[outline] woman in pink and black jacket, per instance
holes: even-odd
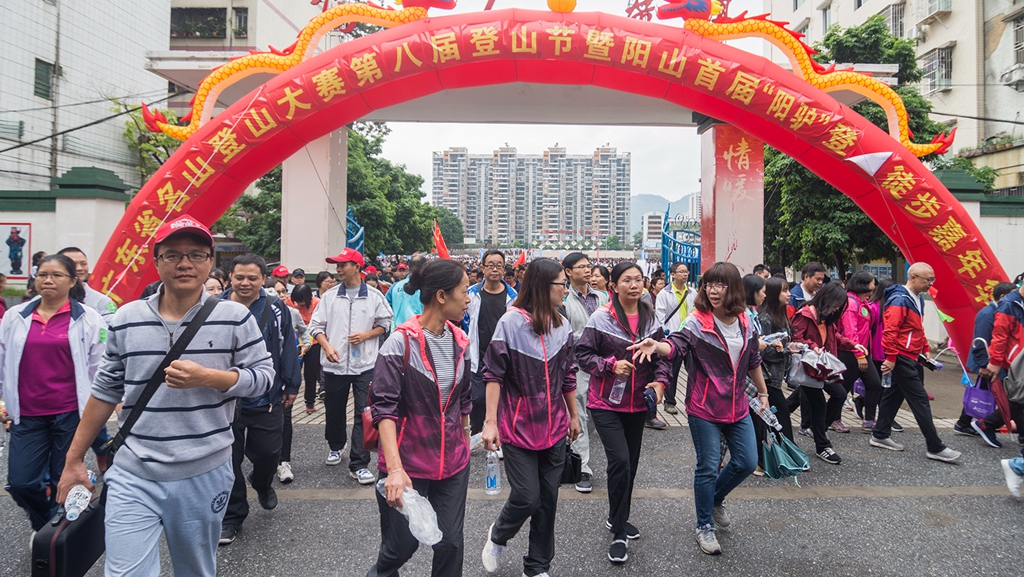
[[[655,363],[649,360],[634,364],[627,348],[646,339],[660,340],[665,334],[652,309],[640,301],[643,289],[643,273],[635,263],[625,262],[614,266],[608,286],[611,300],[609,304],[596,310],[590,317],[577,345],[576,351],[580,369],[591,375],[587,404],[593,422],[599,434],[606,452],[609,511],[606,525],[614,535],[608,556],[612,563],[625,563],[628,559],[628,540],[640,538],[640,531],[629,522],[633,485],[637,470],[647,409],[644,397],[645,388],[653,388],[660,404],[666,380],[654,383]]]
[[[368,573],[368,577],[397,575],[399,570],[418,548],[418,541],[411,535],[407,520],[395,509],[402,506],[402,493],[408,486],[427,498],[434,508],[443,538],[433,548],[432,576],[437,577],[463,574],[463,527],[469,475],[469,416],[471,409],[470,367],[467,353],[468,339],[458,325],[468,306],[468,278],[462,265],[453,260],[436,260],[414,272],[404,287],[409,295],[419,292],[424,308],[423,314],[409,319],[397,328],[380,350],[369,395],[369,407],[380,436],[379,479],[385,479],[385,496],[376,493],[381,519],[381,544],[377,561]]]
[[[842,318],[842,334],[855,342],[864,346],[869,352],[872,345],[873,329],[881,319],[875,316],[877,311],[873,312],[869,298],[875,289],[876,283],[874,275],[868,271],[862,270],[854,274],[847,282],[847,307]],[[838,357],[848,369],[844,374],[844,387],[848,394],[852,392],[855,381],[859,378],[864,385],[865,395],[854,397],[854,402],[862,419],[862,431],[868,434],[872,431],[882,390],[880,374],[869,355],[859,356],[847,351],[839,351]]]
[[[756,469],[758,452],[746,389],[748,376],[756,386],[759,402],[764,403],[768,397],[767,387],[762,375],[758,336],[746,314],[746,294],[739,271],[734,264],[718,262],[703,274],[695,302],[695,308],[680,330],[672,333],[660,343],[648,340],[633,347],[638,359],[645,359],[657,352],[662,358],[658,366],[657,380],[669,378],[674,358],[685,358],[689,368],[685,406],[697,460],[694,476],[694,494],[697,518],[696,539],[702,551],[708,554],[721,554],[721,548],[714,533],[719,528],[731,525],[723,504],[726,496]],[[721,436],[726,439],[731,457],[728,463],[719,473]]]
[[[581,433],[575,398],[576,380],[572,326],[556,309],[568,293],[565,272],[557,261],[540,258],[527,267],[520,291],[510,310],[499,320],[483,360],[483,379],[486,384],[486,415],[482,436],[485,448],[490,451],[503,447],[505,472],[512,492],[497,519],[490,527],[482,555],[483,568],[490,573],[497,571],[499,558],[509,539],[515,536],[527,519],[531,518],[528,553],[524,559],[523,576],[547,575],[554,552],[554,530],[558,491],[565,460],[566,438],[572,441]]]

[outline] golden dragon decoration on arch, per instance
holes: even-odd
[[[887,84],[866,74],[855,72],[851,69],[836,69],[835,64],[825,67],[812,59],[816,51],[801,40],[803,34],[787,29],[787,23],[771,20],[767,14],[748,17],[745,11],[735,18],[719,13],[723,9],[719,0],[668,0],[668,4],[658,8],[658,19],[685,17],[684,29],[712,40],[758,37],[767,40],[784,52],[792,65],[793,71],[809,84],[826,92],[849,90],[868,98],[881,106],[886,113],[890,135],[918,157],[946,152],[953,142],[955,131],[939,134],[928,144],[913,143],[906,108],[900,96]],[[295,43],[283,50],[253,51],[213,70],[201,83],[190,104],[192,110],[181,119],[184,125],[173,125],[158,111],[151,111],[143,105],[142,112],[148,128],[154,132],[160,132],[179,140],[185,140],[197,131],[212,115],[213,104],[224,88],[247,76],[258,73],[278,74],[300,64],[311,56],[321,38],[331,30],[360,22],[389,28],[428,17],[429,8],[452,9],[457,0],[405,0],[400,10],[382,7],[366,0],[337,5],[314,17],[300,32]]]

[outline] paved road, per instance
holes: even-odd
[[[951,431],[941,431],[948,444],[965,452],[961,465],[947,465],[925,459],[923,440],[913,428],[897,437],[908,446],[904,454],[870,448],[864,434],[831,435],[844,463],[837,467],[812,459],[812,470],[802,475],[800,485],[750,477],[727,503],[734,525],[718,534],[726,553],[713,559],[700,553],[693,539],[692,471],[695,459],[686,427],[646,432],[631,521],[644,533],[632,546],[626,567],[612,567],[605,557],[610,537],[603,524],[607,511],[602,452],[598,444],[594,453],[595,492],[586,497],[565,486],[561,491],[557,524],[557,553],[552,569],[553,576],[682,575],[902,575],[1015,574],[1024,563],[1024,549],[1020,544],[1024,504],[1012,498],[1004,486],[997,459],[1016,456],[1018,448],[990,449],[974,438],[954,437]],[[322,426],[298,425],[295,436],[295,483],[278,489],[281,505],[270,513],[259,508],[252,494],[253,512],[235,543],[218,551],[219,573],[225,576],[363,576],[375,557],[378,540],[378,515],[370,488],[360,487],[347,476],[347,466],[326,467]],[[478,556],[488,524],[495,518],[504,500],[483,495],[483,456],[475,454],[466,522],[465,576],[483,575]],[[27,518],[6,495],[0,492],[0,575],[28,575]],[[525,532],[511,541],[498,574],[503,577],[520,575],[526,540]],[[403,575],[429,575],[430,551],[419,550]],[[799,436],[798,443],[809,452],[810,441]],[[164,575],[171,575],[169,561],[164,553]],[[102,575],[98,566],[89,575]],[[5,458],[0,473],[6,477]]]

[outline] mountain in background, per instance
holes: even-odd
[[[642,214],[653,211],[663,215],[670,201],[659,195],[646,194],[639,194],[631,197],[631,221],[630,225],[631,235],[640,231]],[[686,195],[679,200],[671,203],[670,215],[673,216],[686,211],[688,204],[688,197],[691,195]]]

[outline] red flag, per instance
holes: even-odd
[[[520,253],[520,254],[514,265],[515,267],[519,267],[518,266],[526,263],[526,254],[525,250]]]
[[[437,252],[439,257],[445,259],[452,259],[447,248],[438,224],[435,218],[434,223],[433,238]]]

